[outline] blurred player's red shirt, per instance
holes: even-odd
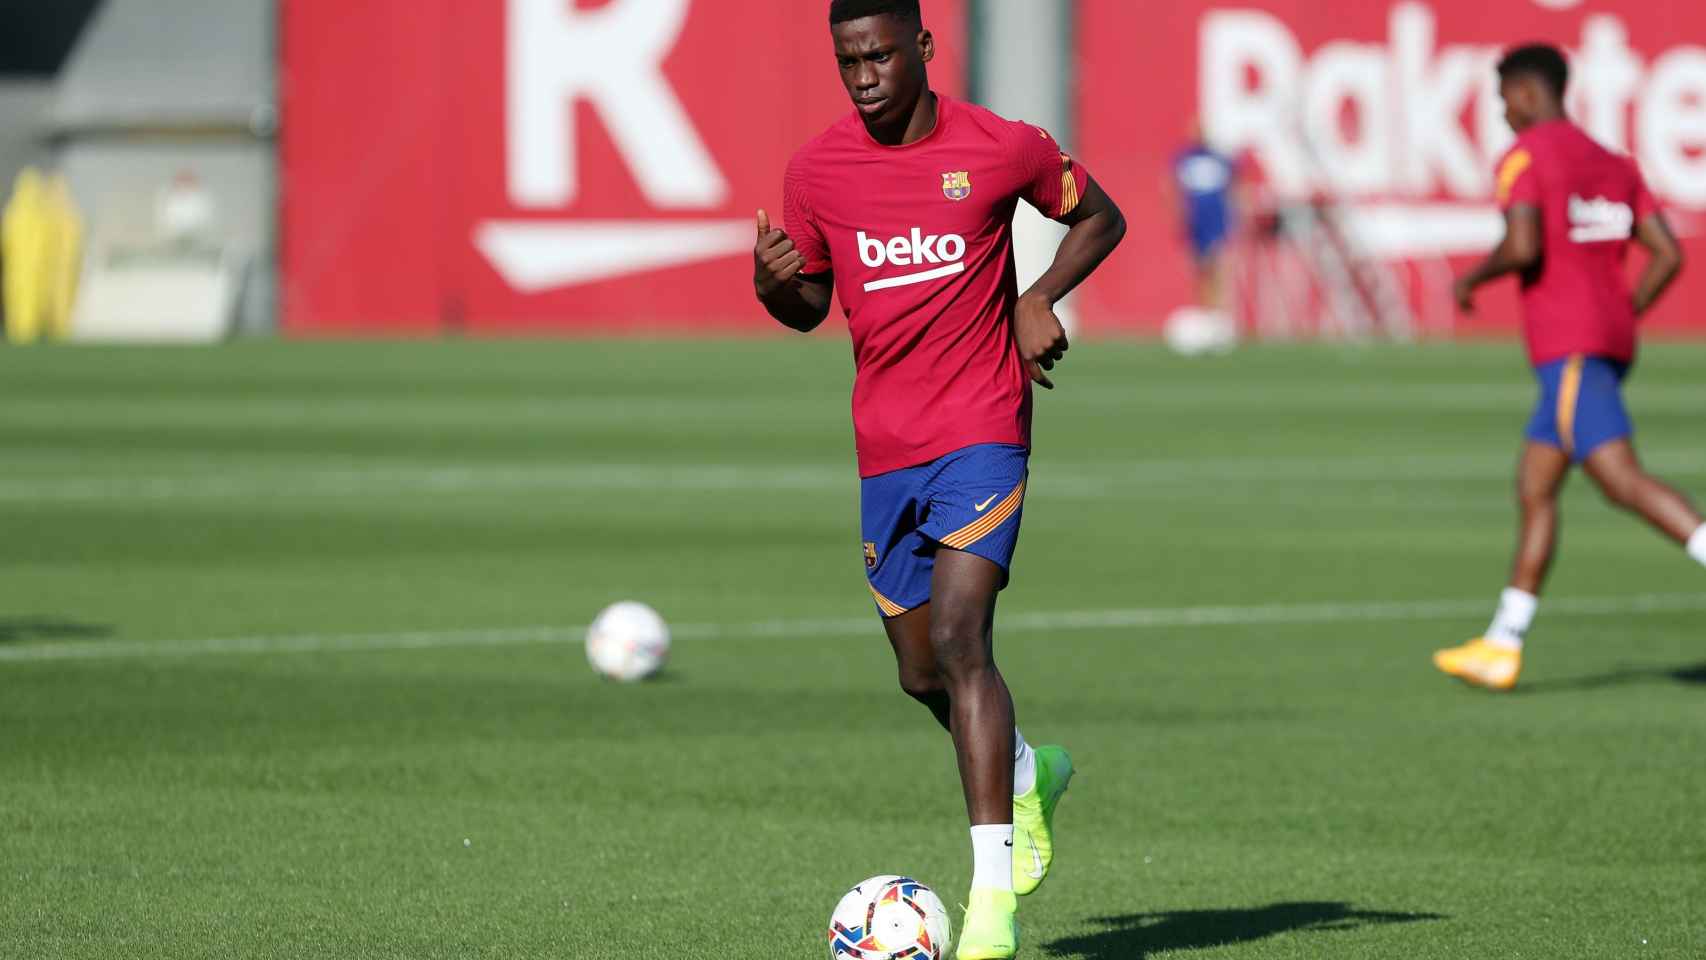
[[[967,446],[983,443],[1030,444],[1031,385],[1013,336],[1012,319],[1018,295],[1012,251],[1011,221],[1019,198],[1056,219],[1075,209],[1088,178],[1043,129],[1005,120],[983,108],[938,96],[938,121],[932,133],[912,144],[892,148],[873,141],[855,111],[801,148],[788,166],[784,187],[785,229],[806,261],[805,273],[834,272],[838,297],[848,318],[857,363],[853,410],[860,476],[867,477],[928,462]]]
[[[1658,208],[1632,160],[1607,150],[1566,119],[1536,124],[1523,132],[1497,168],[1497,193],[1501,210],[1521,203],[1539,210],[1543,233],[1542,259],[1534,273],[1523,277],[1522,294],[1525,330],[1531,362],[1537,366],[1577,353],[1599,355],[1630,363],[1636,350],[1636,319],[1623,265],[1634,226]]]

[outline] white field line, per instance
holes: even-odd
[[[643,396],[559,396],[546,394],[445,399],[367,395],[314,397],[300,395],[227,398],[217,405],[186,398],[85,397],[70,403],[19,398],[0,409],[0,425],[44,425],[142,430],[225,427],[235,425],[272,428],[450,427],[528,424],[697,423],[750,416],[815,419],[846,402],[837,389],[810,396],[805,404],[779,404],[774,396],[679,395]],[[1528,377],[1515,373],[1508,378],[1475,382],[1261,382],[1250,384],[1165,379],[1142,383],[1080,383],[1060,400],[1106,414],[1169,410],[1355,411],[1388,410],[1407,412],[1420,409],[1520,414],[1534,402],[1536,388]],[[1701,409],[1697,387],[1677,379],[1650,381],[1638,378],[1629,390],[1635,414],[1693,414]]]
[[[837,486],[852,489],[857,479],[852,467],[837,469],[777,465],[774,469],[728,465],[615,465],[588,464],[533,468],[433,466],[363,469],[248,471],[219,474],[216,467],[197,474],[123,477],[37,477],[0,480],[0,503],[190,500],[261,497],[325,497],[601,489],[716,491],[822,490]]]
[[[540,626],[506,629],[245,637],[169,642],[85,641],[0,645],[0,662],[36,662],[181,657],[212,655],[322,653],[579,644],[584,627]],[[1490,602],[1485,599],[1351,604],[1327,603],[1111,609],[1019,613],[998,617],[998,632],[1019,633],[1363,622],[1420,621],[1480,616],[1489,612]],[[867,618],[772,620],[743,623],[683,623],[671,628],[676,639],[778,638],[783,639],[877,636],[881,631],[875,614]],[[1618,597],[1561,598],[1547,601],[1547,616],[1618,616],[1706,611],[1706,594],[1649,594]]]
[[[196,473],[125,476],[14,476],[0,479],[0,503],[135,502],[245,498],[348,497],[591,490],[636,490],[698,492],[855,491],[858,483],[852,463],[844,465],[664,464],[563,464],[547,466],[471,466],[429,465],[373,468],[242,470],[221,473],[214,465]],[[1037,464],[1035,494],[1095,498],[1118,495],[1139,487],[1184,483],[1194,489],[1206,482],[1264,486],[1283,481],[1307,481],[1313,485],[1383,480],[1393,484],[1439,479],[1503,477],[1513,472],[1513,458],[1446,456],[1317,458],[1210,458],[1117,462],[1092,465],[1046,462]],[[1692,476],[1706,472],[1706,457],[1682,455],[1652,458],[1657,472]]]
[[[318,398],[298,395],[275,398],[233,398],[213,406],[204,400],[162,399],[81,399],[72,404],[22,399],[0,410],[0,426],[92,427],[107,430],[143,430],[215,428],[242,426],[257,429],[311,428],[315,430],[380,427],[407,428],[490,427],[494,424],[563,426],[583,424],[712,422],[726,418],[793,416],[803,418],[815,415],[810,406],[782,406],[769,397],[686,396],[680,397],[611,396],[562,398],[459,398],[451,402],[418,397],[384,397]],[[845,403],[838,393],[831,403]]]

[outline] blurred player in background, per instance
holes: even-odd
[[[1224,302],[1223,250],[1234,225],[1233,193],[1236,176],[1235,162],[1206,145],[1199,126],[1194,128],[1189,142],[1174,156],[1171,171],[1171,184],[1178,200],[1184,235],[1196,267],[1198,302],[1201,307],[1217,311],[1222,309]]]
[[[1497,67],[1508,121],[1519,138],[1497,168],[1497,195],[1507,223],[1505,239],[1483,263],[1456,282],[1458,305],[1469,312],[1477,287],[1509,273],[1520,274],[1526,341],[1542,389],[1519,465],[1520,533],[1512,577],[1485,637],[1435,653],[1437,668],[1475,685],[1503,691],[1516,684],[1522,649],[1554,551],[1560,488],[1572,465],[1581,465],[1611,503],[1638,514],[1706,565],[1706,530],[1700,514],[1684,496],[1644,471],[1631,444],[1633,430],[1620,390],[1636,354],[1636,320],[1654,304],[1682,267],[1682,252],[1631,159],[1607,151],[1567,119],[1563,107],[1569,68],[1560,50],[1536,44],[1511,50]],[[1650,254],[1634,292],[1624,280],[1624,259],[1632,239]]]
[[[1205,144],[1199,124],[1193,123],[1188,143],[1173,156],[1166,175],[1164,191],[1180,215],[1181,234],[1194,268],[1194,303],[1178,307],[1169,314],[1163,328],[1165,342],[1178,353],[1190,355],[1227,350],[1238,341],[1237,321],[1227,309],[1227,265],[1225,251],[1231,239],[1234,216],[1234,189],[1237,172],[1233,161]]]
[[[756,217],[755,292],[770,314],[794,330],[811,331],[824,320],[835,292],[847,315],[857,361],[853,408],[861,487],[864,566],[896,658],[901,686],[952,733],[970,820],[974,870],[957,956],[964,960],[1012,957],[1017,950],[1016,895],[1034,891],[1053,862],[1052,815],[1074,769],[1061,747],[1030,748],[1015,729],[1012,699],[992,655],[992,629],[997,593],[1007,584],[1027,482],[1033,382],[1052,388],[1048,375],[1069,347],[1053,306],[1111,254],[1126,229],[1118,208],[1045,131],[931,92],[926,71],[935,49],[916,0],[833,0],[829,16],[840,75],[856,109],[795,153],[784,178],[785,230],[774,229],[764,210]],[[1021,296],[1017,288],[1010,221],[1021,199],[1070,227],[1051,268]]]

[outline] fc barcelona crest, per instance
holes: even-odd
[[[875,569],[878,561],[877,545],[873,542],[864,542],[863,546],[865,563],[868,569]]]
[[[972,188],[968,170],[943,173],[943,193],[949,200],[960,201],[970,196]]]

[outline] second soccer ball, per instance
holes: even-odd
[[[601,612],[588,629],[586,643],[587,660],[596,671],[610,678],[626,682],[638,681],[654,675],[661,669],[670,650],[670,634],[666,623],[654,609],[642,603],[629,601],[611,605]]]

